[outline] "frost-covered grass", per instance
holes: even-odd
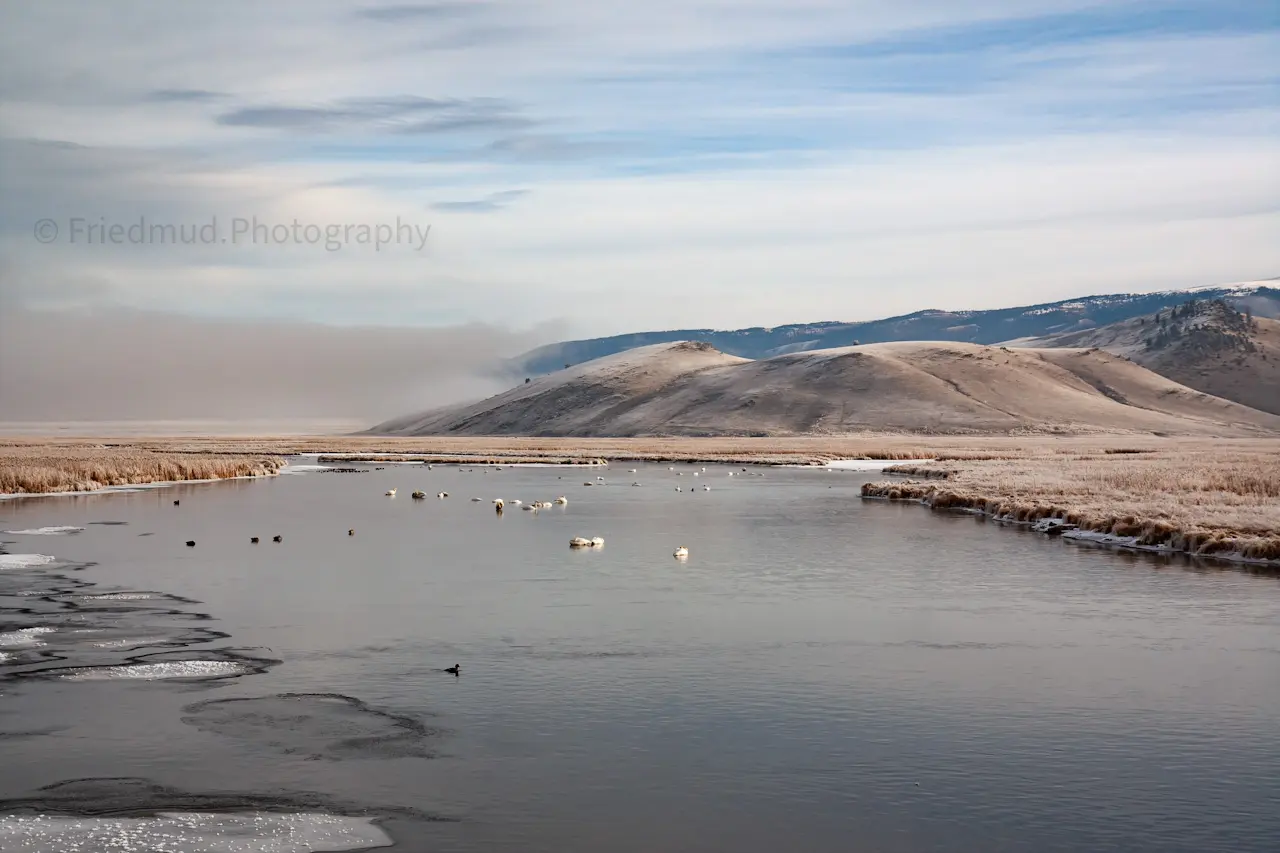
[[[108,487],[174,481],[206,480],[273,474],[284,463],[275,457],[210,454],[187,454],[159,452],[130,447],[126,448],[67,444],[53,445],[0,445],[0,493],[50,493],[95,490]]]
[[[1086,452],[1034,454],[1020,459],[982,460],[915,467],[901,472],[920,479],[868,484],[863,491],[867,496],[922,501],[936,509],[964,508],[1023,522],[1057,517],[1088,531],[1133,540],[1135,544],[1201,555],[1230,554],[1253,560],[1280,561],[1280,449],[1272,442],[1174,444],[1140,454],[1090,453]]]

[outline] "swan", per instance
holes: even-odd
[[[503,499],[499,498],[492,500],[492,502],[496,507],[500,508],[504,507],[505,503]]]
[[[673,556],[677,558],[684,558],[688,556],[689,552],[687,547],[683,546],[679,546],[673,551]]]
[[[567,505],[568,502],[566,496],[559,496],[554,501],[555,504]]]
[[[397,489],[393,488],[386,491],[384,495],[394,497],[396,494]]]
[[[536,511],[538,507],[535,505],[525,505],[521,507],[523,511]]]
[[[553,502],[547,501],[542,501],[537,504],[539,508],[548,509],[552,508],[554,506]]]
[[[415,490],[411,495],[412,498],[418,500],[426,498],[426,493],[420,490]]]
[[[441,492],[437,494],[438,499],[443,499],[448,497],[448,493],[446,492]]]
[[[675,470],[674,467],[675,466],[670,466],[669,465],[668,470],[671,471]]]
[[[728,476],[732,477],[733,475],[734,477],[734,472],[728,472]]]
[[[701,470],[702,472],[706,472],[707,471],[706,467],[702,467]]]
[[[593,547],[601,547],[605,544],[603,538],[597,536],[592,539],[590,543]]]
[[[521,506],[523,502],[519,499],[515,499],[511,501],[511,502],[513,506]]]
[[[573,548],[589,547],[592,545],[592,541],[581,537],[573,537],[570,541],[570,547]]]
[[[473,497],[470,502],[482,502],[482,499],[481,499],[477,497]]]
[[[604,481],[604,477],[602,476],[597,476],[596,479],[598,481]]]

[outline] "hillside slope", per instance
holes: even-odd
[[[1189,389],[1103,350],[1007,349],[955,342],[895,342],[782,355],[756,362],[725,355],[707,345],[684,342],[650,346],[591,362],[534,381],[479,403],[393,420],[369,431],[376,434],[431,435],[629,436],[644,435],[772,435],[825,434],[877,430],[943,433],[994,433],[1025,430],[1074,432],[1117,431],[1195,435],[1252,435],[1280,431],[1280,418]]]
[[[921,340],[987,343],[1092,329],[1115,322],[1172,308],[1193,296],[1206,300],[1223,299],[1243,309],[1247,307],[1258,317],[1280,317],[1280,287],[1273,281],[1230,286],[1141,294],[1109,294],[1006,309],[954,312],[930,310],[879,320],[853,323],[825,322],[732,330],[690,329],[645,332],[553,344],[535,349],[513,360],[511,372],[538,375],[560,370],[566,364],[576,364],[638,347],[685,340],[706,341],[725,353],[756,359],[783,354],[879,342]]]
[[[1097,347],[1126,358],[1180,384],[1274,414],[1280,414],[1280,321],[1247,316],[1224,302],[1196,300],[1172,309],[1094,329],[1009,342],[1009,346],[1052,347]]]

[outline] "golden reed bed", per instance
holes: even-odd
[[[167,453],[129,447],[57,445],[11,445],[0,445],[0,493],[49,493],[98,490],[105,487],[176,481],[209,480],[275,474],[286,461],[278,456],[260,456]]]
[[[1280,561],[1280,439],[1217,440],[1110,434],[1079,436],[939,436],[868,433],[859,435],[770,438],[383,438],[362,436],[306,437],[131,437],[124,439],[0,439],[0,492],[82,491],[113,485],[273,474],[290,453],[320,453],[333,460],[411,458],[435,461],[585,463],[599,458],[621,461],[692,461],[752,464],[819,464],[836,459],[929,460],[900,469],[910,480],[893,479],[867,486],[867,496],[922,501],[937,509],[965,508],[1024,522],[1054,516],[1100,534],[1138,537],[1138,543],[1207,556],[1223,555]]]

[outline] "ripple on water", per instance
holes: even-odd
[[[308,853],[312,851],[342,851],[392,846],[392,840],[369,818],[313,813],[280,814],[265,812],[218,813],[185,812],[164,812],[145,817],[102,817],[15,815],[0,817],[0,850],[33,851],[57,850],[66,853],[95,853],[106,849],[129,850],[182,851],[186,853]]]

